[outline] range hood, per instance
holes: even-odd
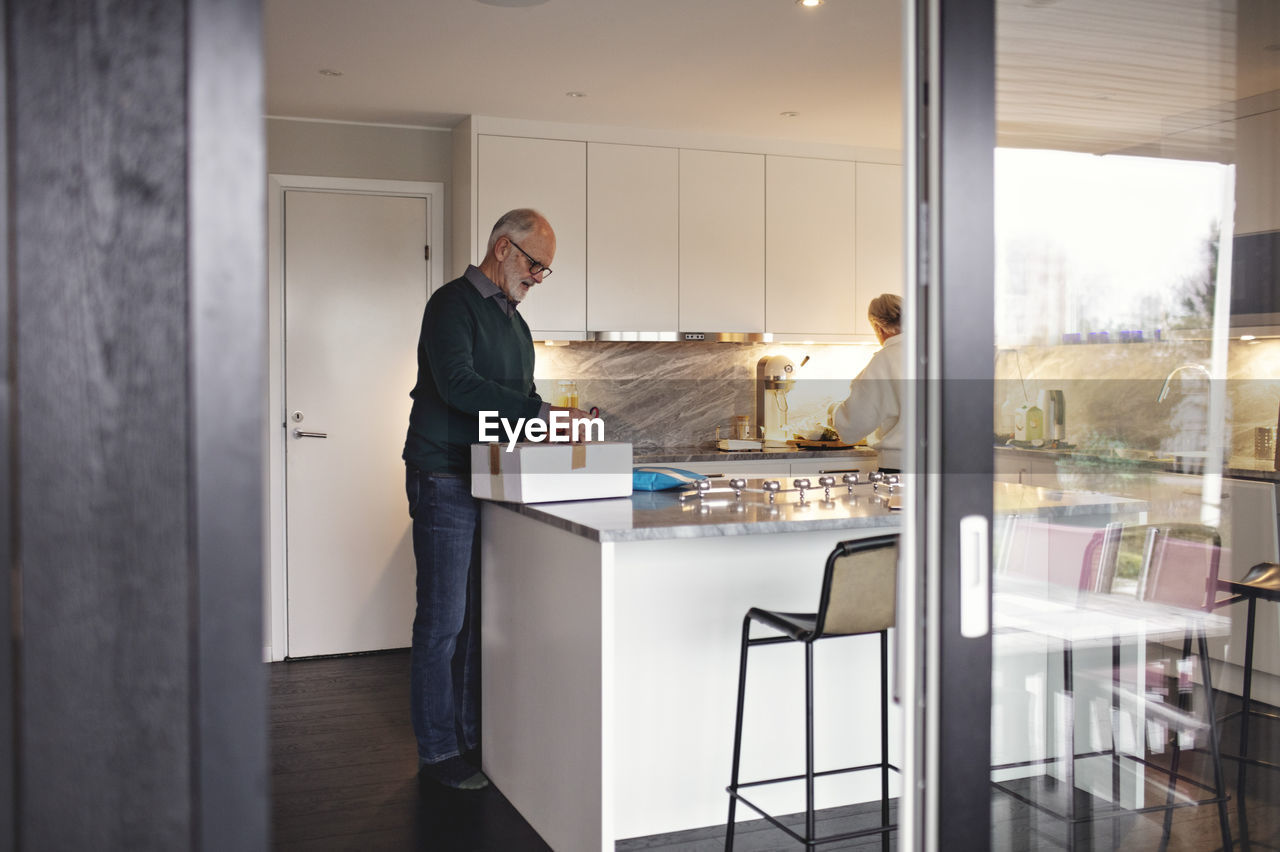
[[[693,341],[745,343],[773,342],[773,335],[769,333],[759,332],[643,331],[598,331],[587,333],[587,340],[611,342],[634,341],[663,341],[680,342]]]

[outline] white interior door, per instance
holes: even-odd
[[[284,193],[284,237],[286,545],[289,657],[298,657],[408,646],[414,607],[414,563],[401,457],[416,369],[416,343],[429,283],[424,247],[429,244],[429,198],[295,190]]]

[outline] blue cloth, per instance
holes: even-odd
[[[479,502],[470,495],[469,477],[439,473],[422,473],[410,464],[406,469],[406,487],[417,568],[417,607],[412,632],[411,665],[411,718],[417,742],[419,763],[436,763],[478,746],[480,729]]]
[[[673,467],[653,466],[633,467],[633,490],[640,491],[657,491],[670,489],[693,483],[708,478],[704,475]]]

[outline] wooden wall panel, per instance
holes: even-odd
[[[252,0],[48,0],[6,4],[8,64],[10,268],[13,433],[6,442],[14,463],[4,491],[14,501],[11,566],[19,579],[14,671],[7,682],[16,730],[16,846],[21,849],[265,848],[265,694],[261,661],[262,453],[265,346],[262,249],[259,14]]]
[[[31,848],[183,848],[190,843],[190,617],[186,361],[185,15],[182,5],[158,0],[130,4],[55,1],[14,4],[11,20],[14,226],[13,261],[17,287],[18,537],[22,589],[19,724],[22,845]]]

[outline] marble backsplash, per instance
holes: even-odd
[[[699,445],[730,435],[734,416],[748,414],[755,421],[755,369],[760,358],[784,354],[799,366],[795,386],[788,396],[789,424],[797,430],[825,424],[828,406],[846,397],[849,383],[877,349],[872,345],[645,342],[576,342],[566,346],[537,345],[536,381],[543,397],[555,402],[559,379],[575,380],[581,407],[598,406],[605,418],[607,439],[629,441],[642,451]],[[1168,341],[1160,343],[1026,347],[996,351],[993,433],[1004,405],[1036,401],[1041,389],[1062,389],[1066,400],[1066,441],[1081,449],[1129,448],[1167,453],[1203,452],[1209,444],[1209,383],[1201,370],[1183,369],[1172,378],[1165,401],[1156,400],[1169,373],[1186,364],[1209,365],[1211,353],[1208,341]],[[1225,394],[1224,458],[1253,458],[1256,427],[1276,428],[1280,401],[1280,339],[1229,343]]]
[[[1062,389],[1066,400],[1066,440],[1082,449],[1132,448],[1167,453],[1201,452],[1208,449],[1210,384],[1205,372],[1194,368],[1179,370],[1170,381],[1165,400],[1156,401],[1167,376],[1182,365],[1210,365],[1211,349],[1209,341],[1176,341],[1160,343],[1029,347],[998,350],[996,357],[997,382],[993,420],[998,424],[1002,408],[1008,400],[1013,406],[1036,401],[1041,389]],[[1256,427],[1276,428],[1280,400],[1280,340],[1234,341],[1229,342],[1223,398],[1225,421],[1221,444],[1224,458],[1253,459]]]
[[[847,397],[849,383],[876,351],[875,345],[814,344],[810,345],[659,342],[577,342],[559,347],[538,343],[535,380],[542,397],[555,403],[560,379],[575,381],[581,407],[598,406],[606,423],[606,439],[631,442],[639,452],[659,451],[665,447],[686,447],[715,441],[718,426],[722,437],[730,437],[735,415],[749,415],[755,424],[755,366],[761,358],[784,354],[798,366],[808,357],[807,363],[797,369],[795,387],[787,394],[788,423],[797,429],[825,424],[828,406]]]

